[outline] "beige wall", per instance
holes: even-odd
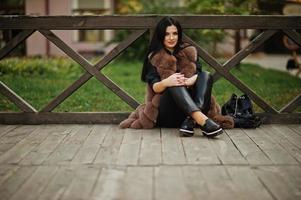
[[[26,41],[26,47],[27,55],[45,55],[46,53],[46,41],[45,39],[40,33],[36,32],[30,36]],[[34,15],[38,16],[45,15],[45,7],[44,0],[26,0],[25,7],[25,11],[26,15]]]
[[[25,11],[26,15],[36,15],[40,16],[49,15],[71,15],[72,9],[73,0],[48,0],[49,4],[48,8],[49,14],[46,13],[46,0],[25,0]],[[26,40],[26,48],[28,56],[41,55],[47,55],[47,49],[50,56],[64,56],[65,54],[59,49],[49,41],[47,41],[45,37],[38,32],[36,32]],[[79,52],[83,51],[87,52],[88,51],[95,51],[104,48],[104,43],[98,42],[96,43],[78,42],[74,40],[75,31],[71,30],[54,30],[53,32],[61,39],[75,50]],[[105,39],[108,40],[112,37],[112,34],[109,30],[105,32]],[[106,7],[109,7],[108,3],[113,3],[113,0],[105,0]],[[110,12],[113,13],[112,8]]]

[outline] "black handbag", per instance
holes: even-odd
[[[286,68],[287,70],[298,69],[299,67],[297,62],[296,64],[296,61],[292,58],[291,58],[287,61]]]
[[[222,106],[222,114],[225,115],[230,115],[234,117],[246,116],[253,115],[254,113],[252,103],[250,99],[246,94],[242,95],[239,98],[236,94],[232,94],[232,95],[228,101]]]
[[[261,119],[257,116],[254,113],[253,106],[250,98],[245,94],[238,97],[236,94],[232,94],[230,98],[222,107],[222,115],[228,115],[233,117],[235,123],[234,127],[245,128],[255,128],[261,125],[262,123]]]

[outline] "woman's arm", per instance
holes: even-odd
[[[180,86],[184,86],[185,84],[185,78],[183,74],[179,73],[174,73],[167,78],[153,84],[153,91],[156,93],[160,93],[164,91],[167,87]]]
[[[196,65],[196,71],[197,71],[195,75],[189,78],[186,78],[185,81],[185,86],[189,86],[187,87],[194,85],[197,79],[199,71],[200,72],[202,72],[202,65],[199,59],[199,57],[195,63]]]
[[[197,79],[198,75],[196,74],[194,75],[193,76],[189,78],[185,78],[185,86],[190,86],[194,85]]]

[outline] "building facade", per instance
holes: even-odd
[[[25,0],[25,14],[28,15],[40,16],[49,15],[53,16],[58,15],[106,15],[114,14],[114,0]],[[77,52],[90,55],[101,54],[107,51],[106,47],[106,43],[111,40],[114,34],[113,30],[53,30],[54,33]],[[65,54],[41,34],[37,31],[26,40],[26,52],[27,56],[64,56]]]

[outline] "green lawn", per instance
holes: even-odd
[[[80,66],[65,59],[5,59],[0,62],[0,80],[7,84],[11,88],[19,95],[26,100],[38,110],[42,108],[63,90],[80,77],[83,72]],[[301,92],[301,80],[284,72],[264,69],[256,65],[246,64],[242,64],[240,69],[235,69],[230,72],[240,79],[275,108],[278,109],[285,105]],[[73,112],[80,111],[128,111],[132,110],[130,107],[97,80],[92,77],[90,80],[55,109],[56,112],[73,111]],[[140,102],[143,102],[145,90],[145,84],[140,81],[140,74],[142,63],[137,61],[127,62],[118,60],[109,64],[103,71],[106,75]],[[222,78],[215,83],[213,92],[221,106],[230,97],[232,93],[242,94],[237,88]],[[3,96],[0,94],[0,111],[17,111],[18,109]],[[255,106],[256,111],[260,111],[259,107]],[[204,69],[210,69],[205,66]]]

